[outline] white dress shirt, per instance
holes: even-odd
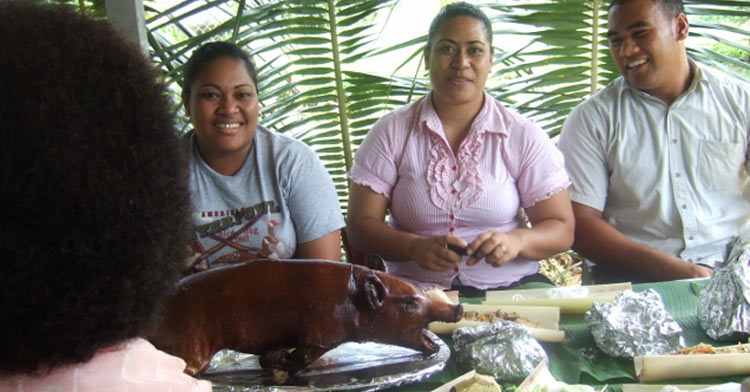
[[[750,189],[747,170],[748,142],[750,130],[750,86],[708,69],[701,69],[691,60],[694,78],[689,88],[670,105],[628,85],[622,76],[573,110],[564,125],[559,144],[565,156],[566,167],[572,180],[571,200],[602,211],[602,218],[632,240],[688,261],[714,266],[726,257],[727,247],[732,238],[745,232],[750,212]]]

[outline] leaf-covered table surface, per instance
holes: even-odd
[[[566,334],[564,343],[541,343],[549,358],[549,369],[556,379],[571,384],[587,384],[595,386],[609,385],[608,392],[620,392],[622,383],[637,383],[632,360],[615,359],[606,355],[597,347],[585,322],[583,314],[562,314],[559,325]],[[709,280],[694,280],[690,281],[673,281],[632,285],[634,291],[641,291],[651,288],[659,293],[666,308],[683,329],[683,337],[688,346],[704,343],[720,346],[731,344],[726,342],[717,342],[707,336],[700,326],[697,315],[698,294],[707,284]],[[459,376],[469,370],[460,366],[451,358],[443,370],[421,382],[399,387],[398,391],[429,391]],[[716,384],[728,382],[741,382],[743,377],[726,377],[677,380],[668,382],[672,384]],[[483,298],[471,297],[467,298],[461,297],[461,303],[480,303]],[[552,287],[536,284],[522,286],[526,288]],[[451,348],[452,344],[450,336],[441,336]]]

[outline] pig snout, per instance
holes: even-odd
[[[454,311],[453,317],[453,321],[456,322],[461,320],[463,316],[463,306],[459,304],[455,306]]]
[[[459,304],[453,304],[441,302],[433,302],[428,306],[426,316],[431,321],[456,322],[462,318],[463,314],[463,307]],[[439,350],[439,345],[427,331],[427,330],[422,329],[419,334],[419,343],[418,343],[412,347],[426,354],[434,353]]]
[[[463,314],[463,307],[459,304],[457,298],[453,302],[444,291],[439,289],[434,289],[423,292],[428,301],[427,314],[427,318],[431,321],[456,322],[462,318]]]
[[[432,303],[428,310],[428,316],[432,321],[455,322],[459,321],[463,315],[463,309],[462,305],[458,304],[440,303]]]

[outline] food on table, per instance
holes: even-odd
[[[476,373],[474,373],[472,377],[462,381],[450,388],[450,392],[501,392],[502,388],[497,383],[493,377]]]
[[[709,344],[701,343],[697,345],[684,348],[672,354],[677,355],[711,354],[742,353],[750,353],[750,344],[738,344],[733,346],[715,347]]]
[[[700,325],[708,336],[714,340],[732,342],[745,338],[750,334],[750,262],[750,241],[742,236],[738,236],[731,245],[726,261],[717,264],[707,285],[700,292],[698,300],[697,314]]]
[[[617,294],[632,288],[630,283],[618,283],[616,284],[560,287],[537,289],[499,290],[491,290],[486,292],[486,298],[483,303],[487,305],[511,305],[534,306],[547,306],[558,307],[562,313],[583,313],[590,309],[594,302],[612,302]]]
[[[596,302],[585,315],[585,320],[590,329],[593,339],[601,351],[610,356],[620,358],[631,358],[641,355],[654,355],[670,353],[685,346],[681,327],[667,310],[663,303],[660,295],[651,288],[640,292],[624,291],[617,295],[613,303],[604,303]]]
[[[691,378],[716,377],[750,375],[750,361],[747,357],[750,353],[750,344],[739,344],[731,346],[717,347],[702,343],[697,345],[679,350],[666,355],[657,355],[639,356],[634,358],[634,366],[639,382],[646,382]]]
[[[541,361],[534,369],[521,383],[517,388],[517,392],[603,392],[606,388],[606,386],[597,391],[592,386],[581,384],[569,384],[559,381],[552,376],[547,365],[547,361]]]
[[[504,320],[516,322],[534,328],[541,328],[540,324],[539,324],[521,316],[514,312],[505,312],[499,309],[492,312],[486,313],[482,313],[475,311],[465,311],[463,317],[464,320],[487,322],[494,322],[500,320]]]
[[[503,320],[490,323],[483,323],[474,327],[462,327],[455,330],[452,335],[454,346],[455,357],[458,364],[467,368],[471,368],[483,374],[487,374],[502,382],[515,382],[523,380],[532,372],[539,362],[547,360],[547,354],[538,342],[530,336],[528,328],[517,323]]]
[[[501,320],[511,321],[526,326],[529,330],[530,335],[537,340],[548,342],[564,342],[565,332],[559,329],[558,324],[560,313],[559,308],[553,307],[515,306],[510,305],[506,306],[464,304],[464,317],[456,323],[433,322],[427,326],[430,330],[438,334],[449,334],[461,327],[470,327]]]
[[[679,385],[665,385],[659,389],[654,389],[653,392],[742,392],[739,383],[731,383],[716,384],[714,385],[690,385],[686,386],[681,384]],[[657,386],[653,384],[641,384],[644,385]],[[623,385],[623,392],[625,389]],[[635,391],[639,392],[643,391]]]
[[[634,383],[622,384],[622,392],[741,392],[739,383],[731,383],[715,384],[661,384],[647,383],[649,384]]]
[[[348,341],[364,342],[369,341],[402,346],[426,353],[434,353],[439,347],[424,327],[431,321],[458,321],[462,314],[462,306],[437,299],[428,298],[423,291],[405,281],[383,272],[345,263],[314,260],[258,260],[194,274],[182,280],[167,302],[164,313],[149,338],[157,348],[182,358],[187,362],[186,373],[197,374],[205,370],[214,354],[224,348],[260,355],[260,365],[280,383],[341,343]]]
[[[502,392],[502,387],[498,384],[494,378],[488,375],[481,374],[472,369],[471,370],[433,390],[430,392]]]
[[[582,384],[567,384],[563,382],[558,381],[554,381],[548,383],[534,386],[531,392],[595,392],[596,390],[592,387],[588,385]]]
[[[450,303],[458,303],[458,302],[451,299],[443,290],[439,289],[431,289],[425,291],[425,295],[429,298]]]

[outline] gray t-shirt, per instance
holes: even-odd
[[[305,144],[290,137],[270,131],[259,125],[254,136],[254,144],[242,168],[234,176],[225,176],[214,171],[199,155],[193,130],[182,137],[182,144],[187,152],[195,237],[191,244],[193,253],[188,262],[192,270],[202,270],[221,264],[227,264],[260,258],[290,258],[294,256],[297,244],[311,241],[343,227],[344,223],[333,182],[317,155]]]

